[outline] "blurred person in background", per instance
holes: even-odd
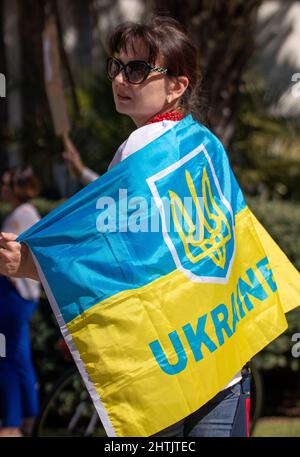
[[[0,358],[0,437],[16,437],[31,433],[34,420],[38,413],[38,398],[36,377],[32,361],[30,342],[30,321],[39,301],[40,291],[40,282],[31,279],[0,276],[0,333],[4,334],[6,339],[6,358]],[[24,167],[5,171],[1,180],[1,200],[10,205],[11,211],[4,221],[1,229],[6,232],[11,232],[19,235],[37,222],[41,218],[34,206],[30,203],[30,199],[36,197],[40,191],[40,184],[31,167]]]

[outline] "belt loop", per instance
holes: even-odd
[[[241,385],[242,394],[243,394],[250,397],[250,390],[251,374],[251,370],[248,362],[242,369],[241,372],[242,376]]]

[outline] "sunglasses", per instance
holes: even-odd
[[[120,72],[124,70],[125,77],[128,82],[132,84],[140,84],[144,82],[150,73],[154,71],[158,72],[162,74],[165,74],[169,71],[165,68],[159,67],[154,67],[150,64],[145,61],[141,60],[136,60],[130,61],[126,64],[123,64],[118,58],[109,57],[107,60],[106,71],[108,78],[112,81]]]

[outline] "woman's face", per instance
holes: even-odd
[[[143,125],[157,114],[164,112],[169,109],[167,98],[171,92],[171,79],[165,75],[157,72],[151,72],[147,78],[143,83],[137,85],[129,83],[126,79],[123,70],[112,80],[112,87],[116,110],[120,113],[128,115],[138,127]],[[146,47],[140,39],[135,45],[135,50],[131,49],[127,49],[127,53],[122,49],[117,57],[123,64],[127,64],[130,60],[143,60],[148,62],[148,53]],[[157,58],[154,66],[165,66]]]

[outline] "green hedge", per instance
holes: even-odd
[[[300,271],[300,208],[298,202],[289,202],[281,200],[268,201],[252,198],[248,198],[248,204],[260,221],[273,237],[299,271]],[[278,338],[254,358],[257,364],[265,369],[270,369],[276,367],[288,367],[294,370],[300,370],[300,359],[293,358],[291,354],[292,341],[291,340],[292,334],[300,332],[300,306],[287,314],[287,318],[289,326],[286,332]]]

